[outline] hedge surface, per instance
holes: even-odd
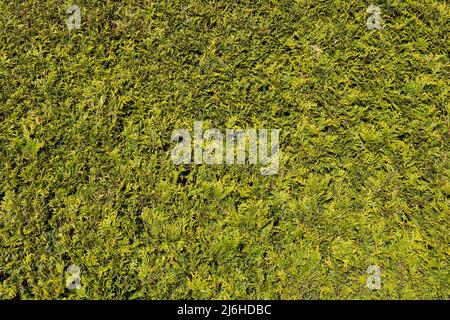
[[[446,299],[450,298],[449,240],[450,203],[449,6],[445,0],[377,0],[383,19],[383,30],[366,29],[368,1],[320,0],[213,0],[58,1],[6,0],[0,2],[0,294],[1,299]],[[170,159],[172,131],[177,128],[193,129],[193,122],[202,120],[206,128],[280,128],[280,174],[263,177],[255,165],[175,165]],[[66,286],[66,270],[71,263],[81,267],[81,290],[69,290]],[[381,266],[382,289],[373,291],[366,287],[367,268],[371,265]],[[81,10],[81,29],[69,31],[65,22],[70,4],[77,4]]]

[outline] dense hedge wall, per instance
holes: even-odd
[[[59,1],[5,0],[0,3],[0,299],[50,299],[171,299],[175,298],[236,299],[445,298],[449,297],[450,130],[449,117],[449,5],[443,0],[377,0],[383,16],[383,29],[366,29],[368,1],[321,0],[125,1]],[[278,175],[262,176],[255,165],[175,165],[170,159],[172,130],[185,127],[190,130],[198,119],[210,128],[280,128],[280,170]],[[66,269],[73,263],[81,268],[81,290],[69,290],[66,286]],[[69,31],[65,22],[70,4],[77,4],[81,10],[81,28]],[[366,288],[367,269],[371,265],[381,266],[381,290]]]

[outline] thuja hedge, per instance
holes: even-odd
[[[445,1],[413,0],[346,1],[342,0],[149,1],[59,1],[5,0],[0,3],[0,299],[336,299],[353,298],[370,299],[445,299],[449,297],[450,130],[448,93],[449,6]],[[176,165],[170,160],[172,130],[179,128],[192,129],[194,121],[202,121],[208,128],[280,129],[280,169],[278,175],[262,176],[255,165]],[[366,9],[371,3],[381,7],[384,28],[368,30]],[[81,29],[68,31],[66,9],[73,3],[81,8]],[[73,263],[81,268],[81,290],[68,290],[66,270]],[[367,269],[371,264],[381,267],[381,290],[366,288]]]

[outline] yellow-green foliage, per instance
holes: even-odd
[[[322,0],[233,0],[61,1],[3,0],[0,9],[0,298],[43,299],[63,298],[76,299],[171,299],[175,298],[238,299],[449,298],[449,250],[450,142],[448,87],[449,5],[443,0],[379,0],[384,29],[368,30],[366,26],[368,1]],[[280,128],[280,174],[263,177],[256,166],[174,165],[170,158],[172,129],[185,127],[191,130],[195,119],[217,128]],[[65,271],[70,264],[81,266],[81,290],[67,290]],[[67,7],[73,3],[81,7],[81,29],[69,31],[65,23]],[[381,266],[382,288],[374,291],[366,288],[367,266]]]

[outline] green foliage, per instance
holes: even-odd
[[[448,62],[449,6],[444,0],[379,0],[385,27],[381,30],[366,30],[368,1],[321,0],[167,1],[74,1],[81,9],[81,29],[69,31],[65,23],[68,1],[0,1],[0,298],[43,299],[317,299],[416,299],[420,298],[449,299],[450,144]],[[172,129],[185,127],[192,130],[193,120],[202,120],[217,128],[280,128],[281,156],[279,175],[262,176],[255,166],[174,165],[170,159]],[[65,271],[72,263],[81,266],[81,289],[70,291],[65,286]],[[382,290],[366,289],[366,269],[370,264],[382,267]]]

